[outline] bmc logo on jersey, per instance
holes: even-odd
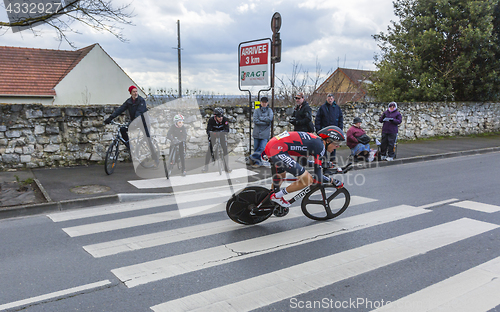
[[[290,146],[290,150],[293,151],[307,151],[307,147],[305,146]]]

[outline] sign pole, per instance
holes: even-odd
[[[274,112],[275,84],[275,64],[281,61],[281,42],[280,35],[279,31],[281,26],[281,17],[280,13],[276,12],[273,16],[271,20],[271,28],[273,32],[272,40],[271,57],[271,87],[272,91],[271,108]],[[275,136],[274,135],[274,117],[271,123],[271,137]]]

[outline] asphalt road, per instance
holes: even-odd
[[[342,178],[353,199],[351,205],[343,215],[326,223],[313,221],[301,215],[296,206],[287,217],[272,218],[257,226],[248,227],[232,223],[225,214],[224,205],[229,189],[220,188],[179,194],[149,201],[95,207],[47,215],[0,220],[0,309],[30,311],[173,311],[177,310],[222,311],[370,311],[394,300],[395,311],[421,311],[439,307],[448,311],[499,311],[500,271],[500,178],[499,153],[485,154],[355,171]],[[193,208],[200,208],[200,212],[191,215]],[[178,211],[176,201],[184,210]]]

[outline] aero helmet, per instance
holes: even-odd
[[[318,135],[325,140],[329,138],[333,140],[334,141],[338,141],[340,142],[345,141],[345,135],[343,131],[339,127],[335,126],[328,126],[318,131]]]

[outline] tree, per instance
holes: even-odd
[[[104,1],[102,0],[66,0],[57,11],[52,10],[47,14],[27,17],[25,16],[12,19],[8,22],[4,22],[0,21],[0,29],[4,28],[29,27],[36,36],[36,31],[33,27],[41,23],[47,24],[55,30],[59,40],[64,40],[73,47],[66,34],[69,32],[79,33],[69,25],[76,21],[99,31],[107,31],[122,41],[127,41],[121,32],[122,28],[117,25],[122,24],[131,24],[132,14],[128,12],[130,4],[114,7],[111,0]],[[13,11],[13,6],[9,8]],[[11,1],[5,1],[6,4]]]
[[[378,70],[374,75],[370,92],[381,101],[485,101],[498,99],[500,88],[499,77],[500,71],[498,30],[494,30],[494,16],[499,26],[498,1],[482,0],[472,1],[466,0],[394,0],[395,15],[399,18],[399,22],[392,21],[387,33],[381,33],[372,37],[379,42],[382,56],[374,58]]]

